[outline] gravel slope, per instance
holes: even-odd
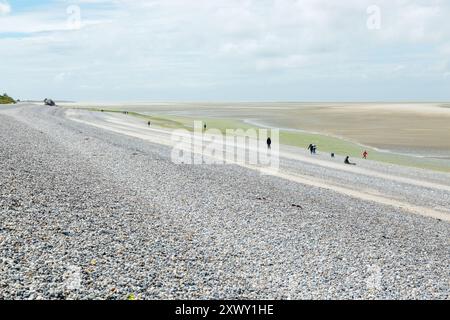
[[[450,299],[450,223],[410,214],[398,209],[343,196],[328,190],[310,187],[271,176],[261,176],[256,172],[236,166],[179,166],[170,161],[170,148],[88,126],[66,119],[62,109],[30,106],[20,106],[0,113],[0,299],[125,299],[131,294],[143,299],[180,298],[269,299],[370,298],[374,299],[399,298]],[[442,205],[448,204],[448,193],[444,200],[439,192],[435,199]],[[371,184],[363,177],[354,177],[361,184]],[[311,168],[308,174],[322,173],[321,168]],[[429,201],[432,195],[423,196]]]

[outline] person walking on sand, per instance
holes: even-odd
[[[267,145],[268,149],[271,149],[271,146],[272,142],[270,136],[267,140]]]
[[[368,152],[365,150],[363,153],[363,159],[367,159],[368,155]]]
[[[309,150],[312,155],[314,151],[314,147],[313,144],[311,144],[308,146],[308,150]]]
[[[148,121],[148,127],[152,126],[151,125],[151,121]]]

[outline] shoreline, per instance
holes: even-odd
[[[370,159],[384,163],[388,163],[397,164],[402,166],[419,168],[448,173],[450,172],[450,163],[444,158],[436,158],[391,152],[361,144],[352,140],[325,134],[305,131],[296,129],[280,130],[280,143],[287,146],[294,146],[304,148],[312,141],[319,145],[319,151],[326,152],[333,152],[339,155],[349,155],[354,158],[360,158],[364,148],[368,150]],[[153,116],[148,113],[140,113],[133,111],[128,114],[138,118],[154,120],[162,126],[171,129],[182,128],[190,130],[191,129],[193,119],[188,117],[174,116],[155,112]],[[231,129],[236,128],[240,128],[244,129],[251,128],[251,123],[236,119],[208,118],[210,119],[203,118],[202,121],[205,121],[213,127],[217,124],[217,129],[222,130],[226,128]],[[100,112],[123,113],[126,109],[108,110],[93,108],[66,108],[64,109],[83,110],[88,110],[94,112]],[[269,126],[261,126],[261,123],[255,122],[256,127],[271,127]]]
[[[320,135],[338,139],[361,146],[363,148],[373,149],[378,152],[387,154],[404,156],[425,159],[439,159],[445,160],[450,159],[450,156],[437,156],[439,155],[426,156],[419,154],[405,152],[401,152],[393,150],[380,148],[375,146],[363,144],[363,143],[341,136],[323,132],[315,131],[310,131],[292,128],[280,127],[278,128],[274,126],[267,123],[262,122],[260,119],[256,120],[250,119],[249,118],[241,121],[248,124],[271,129],[278,129],[284,131],[303,133],[309,134]]]

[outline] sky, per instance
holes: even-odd
[[[140,0],[0,0],[0,90],[22,100],[52,98],[62,100],[112,102],[135,101],[450,101],[450,1],[444,0]]]

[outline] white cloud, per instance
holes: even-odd
[[[11,11],[11,6],[5,1],[0,1],[0,16],[9,14]]]
[[[424,1],[420,0],[377,0],[382,16],[381,30],[373,31],[367,29],[367,7],[374,2],[370,0],[182,0],[85,0],[72,2],[79,5],[82,11],[81,30],[67,30],[66,4],[62,1],[53,7],[5,16],[0,19],[0,59],[8,61],[9,77],[37,74],[45,81],[28,80],[17,82],[29,87],[31,92],[41,92],[51,81],[62,84],[56,91],[74,98],[80,95],[84,99],[106,95],[128,98],[139,94],[150,99],[155,96],[162,99],[178,92],[189,95],[194,87],[201,97],[201,88],[235,91],[237,100],[242,89],[256,97],[261,83],[277,83],[281,86],[320,78],[313,85],[324,87],[319,92],[333,91],[326,86],[339,86],[344,78],[359,84],[361,79],[377,79],[381,84],[383,78],[410,76],[413,71],[416,76],[433,76],[431,67],[439,61],[447,62],[450,33],[450,3],[443,0]],[[1,38],[1,32],[27,34],[21,38]],[[114,87],[126,88],[118,92],[106,91]],[[286,93],[290,99],[298,93],[293,91]],[[12,83],[0,80],[2,86]],[[436,72],[442,80],[442,70]]]

